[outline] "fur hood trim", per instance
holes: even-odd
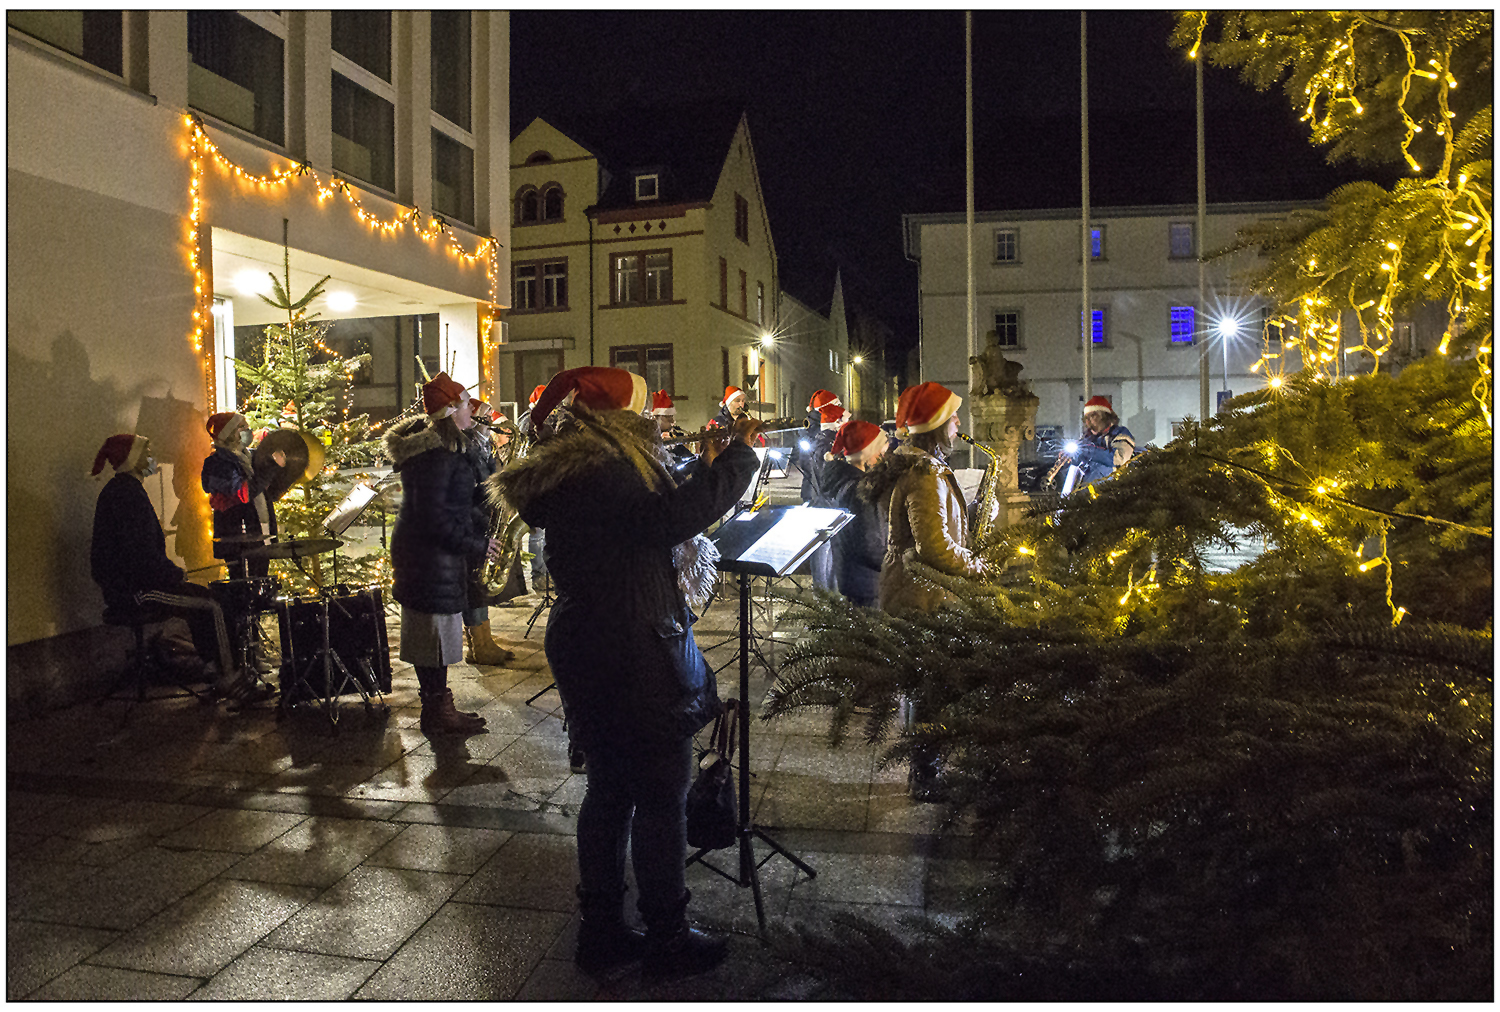
[[[656,422],[629,411],[592,412],[578,405],[566,426],[530,449],[523,457],[487,479],[487,497],[493,509],[509,504],[522,513],[531,502],[563,483],[596,470],[607,460],[620,457],[628,458],[647,485],[664,491],[676,485],[669,476],[667,456],[656,435]]]
[[[908,473],[914,471],[925,473],[938,477],[951,473],[951,467],[931,454],[907,443],[887,453],[858,481],[855,495],[872,503],[880,503],[888,497],[899,480]]]
[[[457,449],[446,444],[442,435],[432,427],[427,418],[415,417],[399,423],[388,430],[384,437],[386,451],[398,472],[405,462],[424,452],[438,448]]]

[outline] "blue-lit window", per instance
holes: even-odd
[[[1091,259],[1100,260],[1104,258],[1104,226],[1096,226],[1091,229],[1090,240]]]
[[[1196,327],[1195,316],[1195,306],[1171,306],[1170,311],[1170,344],[1175,345],[1190,345],[1194,343]]]
[[[1106,309],[1102,307],[1092,309],[1092,322],[1093,344],[1097,346],[1107,346],[1106,315]],[[1084,317],[1080,314],[1081,338],[1084,325]]]

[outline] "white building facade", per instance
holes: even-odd
[[[1195,205],[1092,208],[1089,298],[1093,315],[1092,394],[1108,397],[1139,444],[1168,442],[1184,418],[1200,416],[1200,361],[1207,354],[1211,412],[1226,392],[1237,394],[1265,385],[1265,371],[1250,372],[1263,352],[1264,299],[1251,295],[1239,277],[1257,263],[1257,253],[1246,251],[1211,260],[1205,267],[1204,296],[1200,303],[1198,252],[1228,248],[1239,229],[1259,221],[1283,218],[1308,203],[1210,204],[1200,242]],[[1083,323],[1080,209],[977,213],[974,238],[976,332],[979,351],[992,339],[1007,358],[1024,366],[1020,376],[1040,400],[1036,420],[1039,437],[1077,434],[1084,395]],[[919,263],[920,379],[941,382],[968,399],[966,216],[961,213],[904,215],[906,254]]]

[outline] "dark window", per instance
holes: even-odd
[[[542,264],[542,307],[547,308],[567,308],[567,261],[556,261]]]
[[[469,224],[475,224],[473,153],[471,149],[434,128],[432,137],[433,208],[439,213]]]
[[[728,269],[726,259],[721,257],[719,261],[720,307],[727,310],[728,288]]]
[[[362,88],[336,72],[332,76],[332,112],[333,166],[335,170],[389,191],[395,190],[394,159],[394,108],[392,104]]]
[[[995,332],[997,345],[1002,348],[1015,348],[1020,346],[1020,313],[1016,310],[1003,310],[995,312]]]
[[[431,14],[431,102],[433,111],[465,130],[471,129],[471,12],[466,10],[433,10]]]
[[[757,281],[756,290],[757,323],[763,327],[765,323],[765,297],[764,284]]]
[[[546,383],[564,367],[564,353],[560,350],[543,350],[514,353],[516,382],[514,399],[518,402],[518,407],[526,403],[532,390],[538,385]]]
[[[1283,339],[1283,324],[1278,321],[1284,318],[1278,316],[1270,306],[1263,306],[1259,310],[1262,336],[1273,350],[1279,349]],[[1412,327],[1410,323],[1397,325],[1398,333],[1402,327],[1406,328],[1406,343],[1400,349],[1414,352],[1416,348],[1415,342],[1411,338]]]
[[[8,10],[6,23],[24,33],[80,58],[93,65],[117,75],[123,73],[123,19],[121,11]]]
[[[674,392],[673,345],[613,346],[610,351],[610,363],[613,367],[627,370],[643,377],[649,390],[665,390],[670,394]]]
[[[749,243],[749,209],[748,200],[736,193],[735,198],[735,235],[741,242]]]
[[[739,273],[739,290],[740,294],[739,307],[739,315],[748,319],[748,285],[746,272],[742,270]]]
[[[1003,263],[1013,263],[1018,261],[1018,238],[1017,231],[1013,229],[1002,229],[995,232],[995,261]]]
[[[1194,225],[1190,223],[1169,223],[1169,256],[1173,259],[1194,259],[1196,255],[1194,236]]]
[[[1196,312],[1194,306],[1170,306],[1170,343],[1174,345],[1190,345],[1195,343],[1196,325]]]
[[[1095,308],[1092,312],[1092,338],[1094,346],[1107,346],[1106,312],[1105,308]],[[1085,325],[1082,312],[1080,315],[1081,333],[1080,337],[1082,338],[1082,330]]]
[[[516,202],[516,223],[522,224],[535,222],[539,220],[539,212],[540,204],[538,192],[533,187],[526,187],[519,192]]]
[[[518,311],[532,310],[538,308],[537,285],[538,264],[526,264],[514,266],[514,280],[512,309]]]
[[[332,50],[385,81],[391,81],[391,16],[390,11],[333,9],[331,23],[331,38]]]
[[[635,197],[636,201],[653,200],[659,197],[658,184],[658,175],[654,173],[640,175],[635,178]]]
[[[561,220],[564,215],[564,191],[560,185],[551,185],[543,192],[542,207],[542,220]]]
[[[189,76],[189,100],[190,106],[280,146],[284,141],[284,40],[241,16],[227,11],[188,11]]]
[[[671,276],[671,251],[661,252],[618,255],[612,257],[612,303],[617,304],[644,304],[666,302],[672,299]]]

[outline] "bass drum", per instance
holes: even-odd
[[[328,600],[329,646],[368,694],[391,692],[392,675],[382,588],[376,587],[355,591],[340,586]],[[282,602],[278,610],[282,655],[279,677],[282,698],[289,704],[321,697],[322,671],[321,661],[323,604],[321,599]],[[335,685],[343,676],[334,668]],[[352,686],[339,686],[347,691],[338,694],[356,691]]]

